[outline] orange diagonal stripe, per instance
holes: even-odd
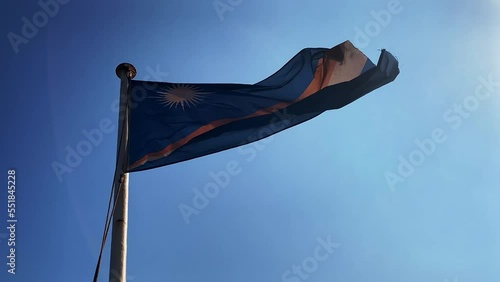
[[[366,62],[367,58],[358,49],[352,49],[346,48],[345,58],[344,62],[340,63],[333,60],[327,59],[325,64],[325,58],[319,60],[313,80],[298,98],[291,102],[281,102],[267,108],[259,110],[249,115],[243,117],[218,120],[202,126],[184,138],[176,142],[169,145],[160,151],[148,154],[131,165],[129,169],[133,169],[142,165],[149,161],[153,161],[170,155],[174,151],[183,146],[196,137],[206,133],[211,130],[229,123],[249,118],[273,113],[308,97],[322,89],[328,86],[343,82],[348,81],[358,76],[361,72]]]

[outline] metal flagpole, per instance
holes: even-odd
[[[114,178],[114,186],[116,206],[114,211],[113,220],[111,248],[109,282],[126,282],[127,243],[128,204],[128,186],[129,182],[128,173],[124,173],[127,162],[128,156],[127,150],[128,146],[128,109],[127,105],[129,97],[128,94],[130,80],[134,78],[136,74],[136,68],[132,65],[127,63],[123,63],[117,66],[116,71],[117,76],[121,79],[119,120],[118,129],[118,140],[117,163],[116,172]]]

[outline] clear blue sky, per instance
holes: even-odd
[[[169,166],[130,175],[129,253],[128,266],[129,281],[173,281],[184,282],[215,281],[302,281],[306,281],[379,282],[495,282],[500,280],[500,217],[499,164],[500,121],[500,75],[499,0],[461,1],[402,1],[394,7],[389,0],[357,1],[309,1],[219,0],[232,8],[218,14],[212,1],[87,1],[71,0],[43,22],[42,7],[35,1],[11,1],[2,8],[1,43],[2,69],[1,153],[0,172],[5,183],[0,186],[0,281],[91,281],[98,255],[115,161],[117,115],[112,106],[119,93],[119,81],[113,70],[120,62],[132,62],[139,71],[136,78],[177,82],[223,82],[254,83],[273,73],[304,47],[330,47],[349,39],[376,63],[381,47],[390,50],[400,61],[401,74],[396,81],[337,111],[332,111],[256,144]],[[237,162],[241,172],[230,179],[230,184],[186,223],[178,207],[182,203],[193,206],[194,188],[201,189],[213,180],[209,173],[223,171],[229,162]],[[92,152],[59,180],[51,163],[65,163],[68,146],[74,150],[87,137],[81,132],[95,129],[108,118],[115,128],[92,146]],[[7,169],[16,168],[16,275],[7,274]],[[39,31],[24,29],[29,38],[12,45],[7,34],[11,32],[23,37],[23,16],[33,23],[33,15],[38,15]],[[412,171],[397,172],[401,156],[421,163]],[[428,155],[419,152],[415,141],[434,137],[435,148],[427,143]],[[107,281],[109,256],[107,248],[99,281]],[[375,25],[373,11],[388,10],[388,4],[392,12]],[[317,240],[329,240],[339,245],[329,254]],[[479,78],[491,75],[494,82],[489,88],[481,85]],[[390,173],[399,177],[392,187],[385,177]],[[155,79],[150,73],[157,69],[164,74]],[[364,40],[358,35],[358,29],[369,33]],[[317,259],[316,250],[320,250],[322,261]]]

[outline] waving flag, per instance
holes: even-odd
[[[278,71],[266,79],[255,84],[219,84],[167,83],[132,80],[129,89],[130,105],[128,151],[128,172],[140,171],[192,159],[256,141],[308,120],[328,110],[341,108],[375,89],[393,81],[399,73],[397,61],[388,51],[382,50],[378,63],[374,64],[348,41],[331,48],[307,48],[302,50]]]

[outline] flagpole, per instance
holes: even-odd
[[[122,63],[116,67],[116,75],[121,79],[120,94],[120,104],[118,130],[118,143],[116,171],[114,178],[114,196],[116,203],[113,218],[109,279],[110,282],[126,282],[127,245],[128,204],[128,188],[129,180],[128,173],[124,173],[128,156],[127,152],[128,144],[128,93],[130,80],[134,78],[136,74],[136,70],[133,65],[126,63]]]

